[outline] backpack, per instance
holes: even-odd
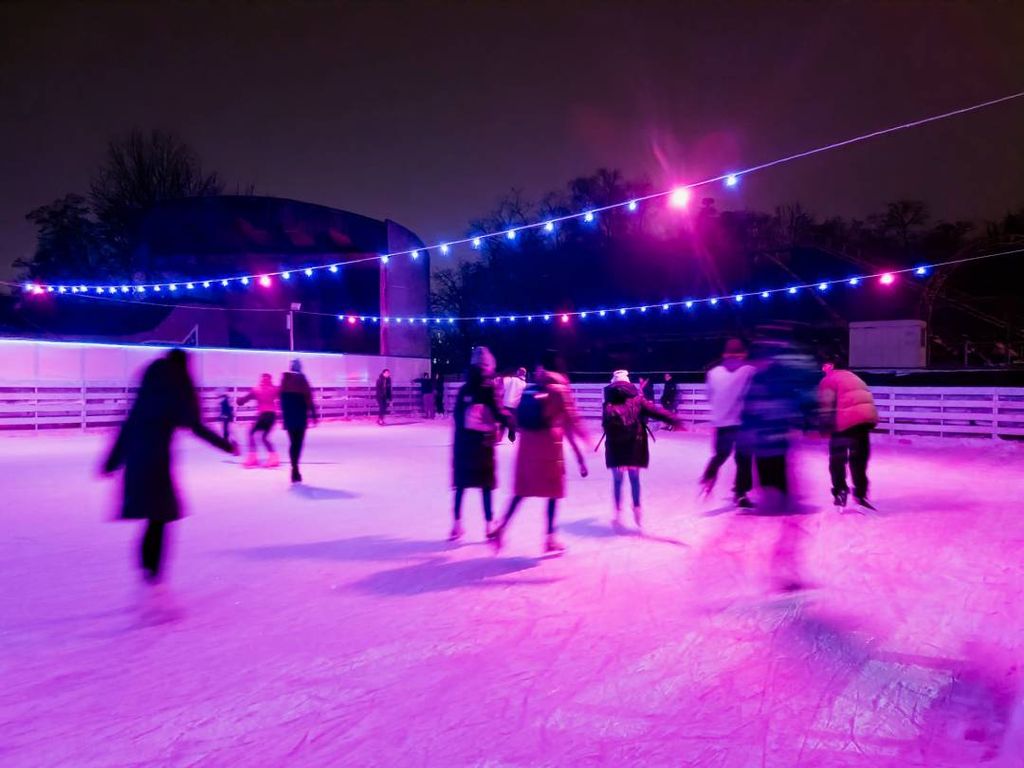
[[[523,391],[519,404],[516,409],[516,421],[519,428],[528,431],[536,431],[548,429],[554,426],[556,406],[550,393],[543,386],[529,385]]]

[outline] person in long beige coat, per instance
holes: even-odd
[[[497,550],[501,548],[505,531],[523,498],[547,498],[547,530],[545,544],[545,552],[559,552],[565,549],[555,536],[556,526],[557,501],[566,495],[566,475],[563,440],[568,440],[577,460],[581,476],[586,477],[588,473],[581,445],[586,444],[587,438],[577,411],[567,376],[563,372],[558,357],[549,352],[535,372],[535,385],[524,392],[525,405],[521,403],[519,415],[531,401],[543,403],[543,425],[518,424],[519,437],[514,480],[514,495],[500,525],[488,536]]]

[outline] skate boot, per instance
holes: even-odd
[[[638,528],[642,528],[642,516],[643,518],[642,509],[640,506],[633,506],[633,515],[636,527]]]
[[[503,541],[504,529],[502,525],[499,525],[487,534],[487,538],[496,553],[500,552],[503,546]]]
[[[275,451],[271,451],[268,455],[266,463],[266,468],[277,468],[280,464],[279,456]]]
[[[456,521],[453,526],[449,535],[448,540],[452,542],[459,541],[462,537],[464,532],[460,521]]]
[[[700,489],[700,496],[703,500],[709,498],[713,490],[715,483],[714,477],[709,479],[702,479],[699,481]]]
[[[291,473],[291,483],[302,483],[302,477],[297,467],[293,467]]]
[[[842,509],[846,507],[848,502],[848,490],[833,491],[833,498],[834,506],[838,509]]]
[[[544,545],[544,549],[545,553],[554,554],[559,554],[564,552],[566,548],[557,538],[554,534],[547,534]]]
[[[488,519],[485,523],[485,537],[490,538],[494,530],[494,522]]]
[[[619,530],[623,527],[621,519],[621,509],[615,508],[613,510],[612,525],[612,529]]]
[[[873,511],[877,511],[877,508],[873,504],[869,502],[866,496],[855,496],[854,498],[856,503],[861,507],[868,510]]]
[[[746,510],[753,509],[755,506],[753,502],[744,494],[734,497],[734,503],[737,508]]]
[[[243,464],[247,468],[252,468],[258,466],[258,457],[255,451],[252,451],[247,454]]]

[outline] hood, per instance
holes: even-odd
[[[635,384],[628,382],[615,382],[605,388],[606,396],[609,403],[616,404],[620,404],[639,396],[639,391]]]

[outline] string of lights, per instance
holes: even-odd
[[[885,287],[894,285],[901,276],[925,278],[935,269],[1024,253],[1024,248],[1013,249],[902,268],[763,289],[640,304],[633,304],[587,309],[564,310],[554,309],[537,312],[509,312],[468,315],[385,316],[354,313],[335,313],[295,310],[295,314],[325,317],[336,317],[338,321],[353,324],[368,324],[423,325],[443,328],[458,324],[499,325],[506,326],[558,322],[566,324],[574,320],[611,319],[671,313],[679,308],[691,313],[703,306],[711,308],[729,304],[740,307],[746,302],[766,301],[779,296],[791,297],[808,292],[824,293],[839,287],[856,288],[874,283]],[[145,301],[114,295],[79,293],[76,298],[137,305],[187,308],[206,311],[259,312],[280,312],[285,310],[266,308],[229,307]],[[16,288],[17,283],[2,282],[1,284]]]
[[[1024,97],[1024,90],[997,98],[840,140],[741,169],[730,171],[654,193],[542,220],[529,222],[510,228],[393,252],[291,269],[228,276],[196,278],[154,283],[138,283],[125,280],[101,285],[89,280],[67,280],[57,283],[34,281],[23,283],[21,288],[29,295],[56,294],[87,294],[101,296],[133,294],[139,296],[158,294],[175,297],[222,288],[259,286],[267,289],[278,283],[284,284],[294,279],[311,278],[324,271],[335,275],[346,267],[368,262],[379,262],[384,266],[396,257],[407,257],[414,261],[431,252],[447,255],[457,246],[468,246],[479,250],[487,240],[498,238],[514,242],[522,232],[535,230],[545,234],[554,233],[560,224],[571,221],[593,224],[600,215],[612,210],[637,211],[641,205],[664,199],[670,208],[687,209],[694,189],[721,182],[726,188],[735,188],[745,176],[794,161],[887,135],[973,112]]]

